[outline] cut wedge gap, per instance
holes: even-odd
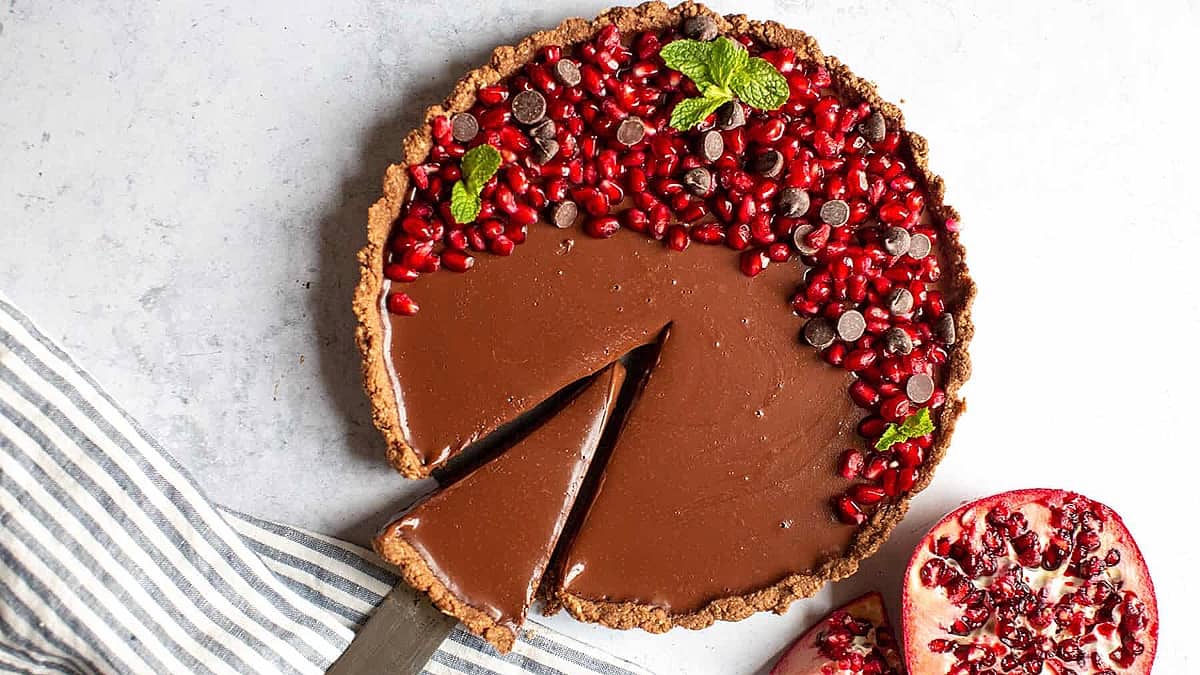
[[[531,409],[504,424],[491,433],[465,448],[432,473],[440,488],[448,487],[476,469],[494,460],[556,415],[582,392],[597,376],[596,372],[564,387]]]
[[[624,355],[618,362],[624,365],[626,373],[624,385],[608,420],[599,444],[575,500],[546,572],[542,579],[538,594],[545,604],[543,613],[549,615],[558,611],[559,605],[555,599],[560,580],[567,571],[562,569],[562,562],[573,541],[596,492],[621,431],[659,360],[671,328],[669,324],[662,329],[656,342],[639,347]]]

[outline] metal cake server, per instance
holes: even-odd
[[[427,598],[415,592],[402,581],[386,597],[344,653],[327,671],[327,675],[415,675],[421,672],[429,659],[457,624],[457,619],[443,613],[431,604]]]

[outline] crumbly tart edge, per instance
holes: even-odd
[[[473,633],[483,638],[503,653],[509,652],[515,643],[516,635],[512,629],[500,623],[487,613],[468,604],[454,594],[436,575],[416,548],[394,532],[394,522],[377,536],[373,542],[376,550],[383,558],[400,568],[401,576],[411,587],[427,596],[434,606],[443,612],[456,618]]]
[[[942,222],[960,220],[957,210],[944,203],[945,184],[928,166],[928,142],[921,136],[904,129],[900,108],[881,99],[873,82],[858,77],[834,57],[824,55],[813,37],[775,22],[755,22],[742,15],[722,16],[691,0],[672,7],[656,1],[632,7],[615,7],[602,13],[593,21],[571,17],[554,29],[534,33],[513,46],[496,47],[488,64],[472,71],[457,83],[444,103],[427,108],[423,124],[405,137],[403,163],[389,166],[383,182],[384,196],[369,209],[367,245],[359,252],[360,276],[353,303],[357,319],[356,340],[363,358],[364,385],[372,404],[373,422],[386,439],[388,461],[407,478],[425,478],[432,470],[407,443],[399,424],[399,412],[387,364],[388,348],[382,299],[384,253],[392,225],[400,213],[409,187],[406,166],[424,161],[432,145],[430,123],[435,117],[467,110],[475,102],[475,91],[511,76],[545,45],[571,45],[590,39],[603,25],[616,24],[623,32],[664,29],[690,16],[705,15],[715,18],[722,33],[746,33],[770,45],[795,49],[799,58],[824,64],[830,70],[836,90],[853,100],[866,100],[886,117],[889,128],[899,128],[928,194],[927,208]],[[965,263],[965,251],[957,232],[943,231],[938,239],[947,268],[943,271],[956,321],[957,339],[946,366],[946,402],[938,418],[939,430],[921,476],[908,494],[876,511],[858,530],[844,555],[826,561],[808,573],[792,574],[769,586],[748,593],[715,599],[695,611],[675,613],[654,605],[584,598],[560,589],[546,600],[549,610],[565,607],[576,619],[620,629],[638,628],[658,634],[677,626],[700,630],[717,621],[738,621],[760,611],[785,612],[793,601],[811,596],[827,583],[849,577],[857,571],[860,562],[877,551],[907,512],[911,499],[928,485],[945,452],[966,402],[958,395],[971,370],[968,347],[975,331],[970,312],[977,290]],[[379,538],[375,548],[388,561],[399,566],[406,581],[428,594],[437,607],[461,619],[471,631],[500,646],[491,635],[507,630],[451,594],[409,545]]]

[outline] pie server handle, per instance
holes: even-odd
[[[347,649],[329,669],[326,675],[418,675],[430,658],[457,624],[457,619],[442,613],[423,596],[419,596],[402,582],[387,595],[363,628],[358,633]]]

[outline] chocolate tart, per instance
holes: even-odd
[[[503,651],[511,649],[562,532],[624,381],[625,369],[617,363],[595,377],[586,387],[545,421],[501,455],[414,506],[384,529],[375,540],[375,547],[386,559],[399,565],[408,584],[427,594],[439,608],[455,617]]]
[[[580,495],[542,592],[550,608],[564,607],[579,620],[661,633],[676,625],[694,629],[768,610],[779,612],[833,580],[848,576],[885,540],[942,459],[963,404],[958,391],[969,375],[970,307],[976,293],[957,234],[959,214],[943,202],[944,183],[928,169],[926,140],[904,128],[901,112],[800,31],[739,16],[722,17],[690,1],[673,8],[660,3],[608,10],[593,21],[575,19],[495,51],[489,64],[469,73],[404,141],[404,158],[386,172],[383,198],[372,207],[354,307],[366,389],[392,465],[405,476],[422,478],[579,379],[601,371],[640,347],[659,350],[605,460],[592,463],[597,487]],[[665,125],[671,104],[696,91],[663,68],[655,49],[680,35],[733,36],[788,75],[792,96],[779,113],[725,108],[695,129],[678,133]],[[503,167],[483,191],[485,210],[475,224],[456,225],[445,201],[464,148],[484,142],[501,147]],[[441,588],[479,581],[426,574],[392,527],[375,543],[382,556],[400,565],[443,609],[467,618],[488,613]],[[929,411],[937,429],[874,452],[889,423],[899,424],[921,408]],[[549,106],[515,115],[510,95],[541,87]],[[502,646],[494,614],[467,625]],[[572,59],[584,73],[546,84],[563,59]],[[558,211],[564,200],[587,212],[581,226]],[[724,150],[706,157],[705,137],[719,132]],[[535,127],[567,109],[556,132]],[[682,175],[698,166],[709,172],[707,184]],[[631,118],[642,122],[641,133],[629,134]],[[480,510],[512,507],[495,499]]]

